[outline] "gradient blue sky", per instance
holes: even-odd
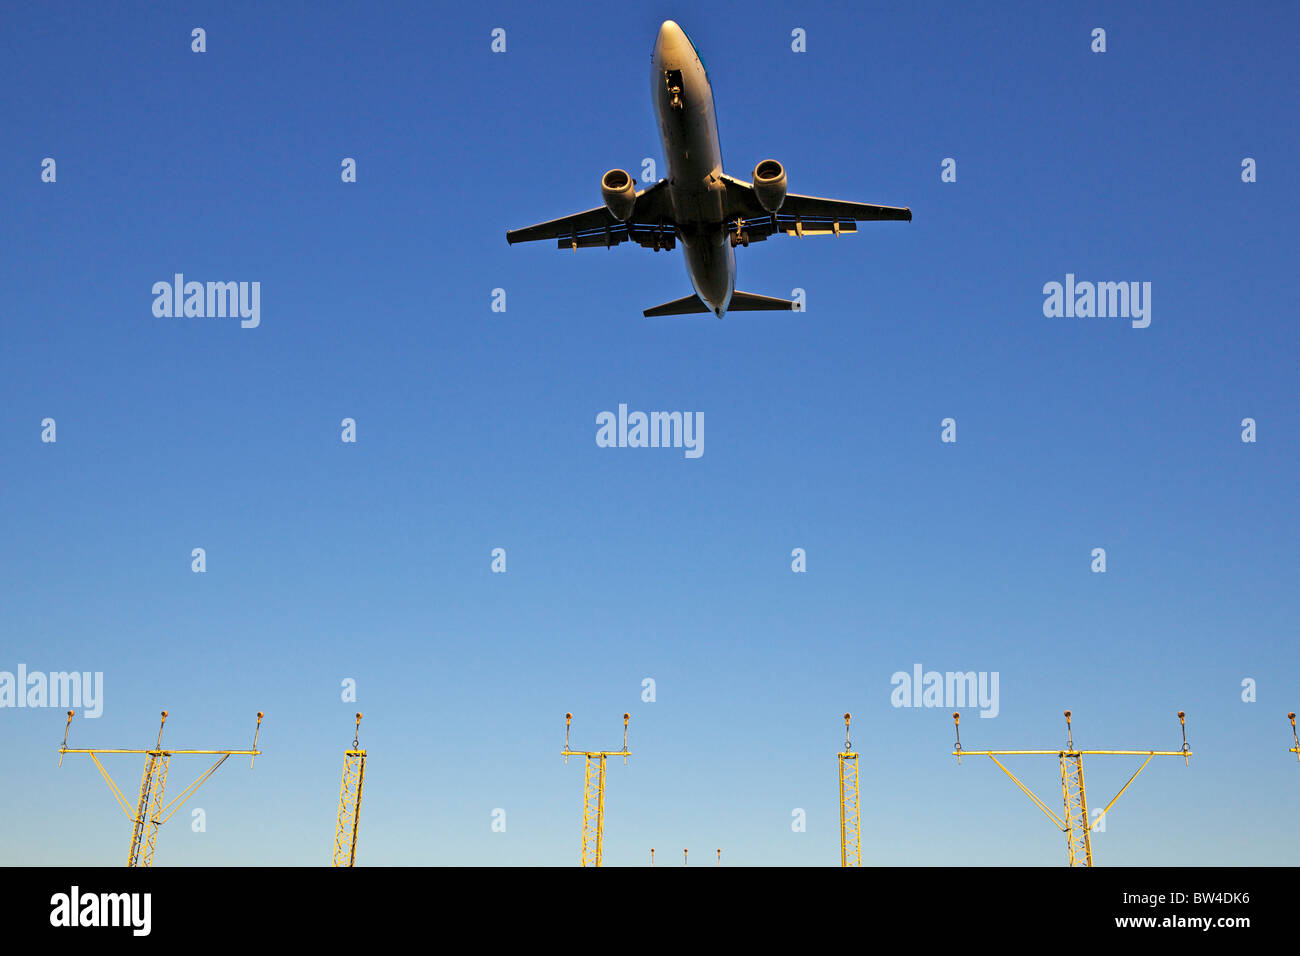
[[[1093,841],[1099,864],[1293,864],[1298,773],[1284,712],[1300,707],[1296,504],[1296,77],[1294,5],[969,4],[628,6],[283,4],[83,5],[14,6],[0,23],[3,102],[0,338],[0,669],[104,671],[105,714],[73,723],[73,746],[147,747],[165,706],[172,747],[247,747],[256,709],[267,711],[257,769],[233,760],[198,794],[208,832],[191,833],[185,811],[161,831],[157,864],[328,864],[341,763],[358,707],[369,754],[359,864],[576,864],[583,768],[558,756],[569,709],[577,747],[615,747],[628,709],[632,759],[609,767],[607,864],[679,863],[681,847],[734,864],[837,864],[836,754],[847,709],[861,756],[865,863],[1060,865],[1063,837],[987,760],[955,764],[949,710],[892,708],[890,675],[913,668],[999,672],[1000,716],[962,721],[967,748],[1058,747],[1071,706],[1080,747],[1177,749],[1180,707],[1196,757],[1152,763]],[[642,319],[641,309],[690,292],[681,253],[507,247],[504,231],[599,204],[599,175],[661,157],[649,94],[649,53],[660,20],[680,19],[710,66],[727,171],[744,178],[767,155],[786,164],[792,191],[913,207],[915,222],[866,224],[852,239],[772,240],[739,252],[739,289],[778,296],[806,288],[808,313]],[[86,757],[56,765],[62,712],[0,710],[0,862],[119,865],[130,827]],[[618,406],[705,412],[705,456],[595,446],[595,415]],[[153,317],[151,284],[172,277],[262,282],[262,323]],[[1043,317],[1042,285],[1065,277],[1152,282],[1152,323]],[[1091,803],[1107,800],[1136,766],[1125,757],[1087,764]],[[1060,783],[1051,757],[1016,764],[1054,807]],[[113,761],[118,783],[134,794],[141,760]],[[174,761],[171,791],[203,768]],[[491,548],[507,548],[508,573],[489,573]],[[358,420],[358,444],[340,443],[341,418]],[[1107,548],[1108,573],[1089,572],[1091,548]],[[340,183],[342,157],[357,158],[358,183]],[[190,53],[192,27],[207,29],[208,53]],[[807,548],[808,573],[791,573],[791,548]],[[57,158],[58,183],[39,182],[44,156]],[[507,29],[508,53],[489,52],[492,28]],[[958,159],[958,182],[940,183],[942,158]],[[191,548],[207,549],[207,574],[190,572]],[[40,443],[44,417],[58,420],[58,444]],[[359,682],[357,705],[339,701],[343,678]],[[958,420],[958,443],[939,442],[945,416]],[[1245,416],[1258,420],[1259,443],[1240,442]],[[1108,53],[1089,52],[1096,26],[1108,30]],[[1240,182],[1245,156],[1258,160],[1259,182]],[[793,28],[807,30],[808,53],[789,51]],[[507,289],[508,312],[489,311],[493,288]],[[1258,702],[1241,702],[1242,679],[1258,680]],[[791,832],[792,809],[807,810],[807,833]],[[657,681],[657,702],[640,701],[642,678]]]

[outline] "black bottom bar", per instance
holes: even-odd
[[[558,941],[590,920],[613,920],[600,930],[614,940],[673,943],[675,929],[714,930],[736,940],[783,930],[799,933],[805,943],[892,938],[922,942],[993,940],[1003,933],[1024,941],[1026,932],[1066,930],[1072,934],[1178,940],[1198,936],[1229,944],[1256,930],[1290,931],[1297,887],[1295,868],[896,869],[868,868],[853,874],[826,869],[694,867],[680,873],[663,866],[653,869],[610,869],[601,874],[555,869],[409,868],[192,869],[16,868],[3,871],[7,885],[3,906],[6,940],[44,934],[127,938],[138,935],[180,942],[201,934],[234,932],[243,940],[277,939],[290,932],[295,943],[365,940],[368,950],[391,936],[397,942],[424,928],[440,939],[485,933],[496,943],[509,936]]]

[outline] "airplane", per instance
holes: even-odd
[[[669,176],[638,192],[629,172],[611,169],[601,179],[602,206],[507,233],[507,243],[554,239],[559,248],[611,247],[629,240],[656,251],[673,249],[681,241],[694,294],[643,311],[647,317],[713,312],[720,320],[727,311],[795,310],[794,301],[735,290],[735,249],[780,233],[797,237],[854,233],[859,221],[912,221],[911,208],[867,204],[786,193],[787,175],[782,163],[770,158],[757,163],[749,183],[723,173],[712,88],[705,66],[688,35],[674,20],[662,23],[652,53],[652,93]]]

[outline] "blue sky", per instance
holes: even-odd
[[[849,709],[862,762],[863,861],[883,865],[1062,864],[1062,835],[986,760],[953,761],[951,708],[893,708],[890,678],[898,670],[998,672],[999,716],[962,719],[967,749],[1060,747],[1069,706],[1080,747],[1178,749],[1177,709],[1187,710],[1192,761],[1154,760],[1093,840],[1101,865],[1293,863],[1296,766],[1284,713],[1300,706],[1297,612],[1295,228],[1295,7],[1278,3],[1244,14],[1206,4],[717,5],[693,13],[652,3],[609,14],[575,4],[395,5],[27,5],[0,23],[3,106],[0,350],[0,670],[103,671],[104,715],[73,722],[72,746],[147,747],[165,707],[172,747],[247,747],[256,710],[266,710],[257,769],[232,760],[197,795],[208,830],[192,833],[185,811],[161,831],[157,864],[328,864],[342,758],[358,708],[369,754],[359,864],[575,864],[583,768],[560,761],[564,711],[575,712],[574,745],[616,749],[629,710],[631,759],[608,769],[606,864],[678,863],[683,846],[702,864],[837,864],[836,755]],[[507,247],[504,231],[598,205],[601,173],[662,160],[650,102],[649,53],[660,21],[672,17],[689,31],[710,67],[726,169],[742,179],[768,155],[784,162],[794,192],[912,207],[914,223],[868,223],[851,239],[775,239],[739,251],[738,288],[771,296],[806,289],[808,312],[644,320],[640,310],[691,291],[680,252]],[[130,827],[86,757],[57,762],[62,709],[1,709],[0,861],[118,865]],[[191,279],[260,281],[262,322],[153,316],[151,286],[179,271]],[[595,415],[618,408],[704,412],[706,453],[596,447]],[[1065,278],[1152,282],[1152,323],[1044,317],[1042,286]],[[1087,763],[1090,803],[1106,802],[1137,766],[1127,757]],[[1054,808],[1060,784],[1053,758],[1015,764]],[[109,766],[133,794],[142,762],[120,757]],[[173,761],[172,793],[203,767]],[[191,28],[207,30],[207,53],[190,52]],[[357,159],[358,182],[340,182],[342,158]],[[1107,29],[1107,52],[1090,52],[1092,28]],[[957,443],[939,441],[943,418],[957,420]],[[1258,442],[1240,441],[1242,418],[1257,420]],[[490,572],[494,547],[507,549],[507,573]],[[1094,547],[1107,549],[1107,573],[1090,572]],[[943,158],[957,159],[957,182],[939,181]],[[357,420],[357,443],[340,441],[342,418]],[[42,158],[57,160],[57,182],[40,182]],[[806,29],[808,53],[790,51],[792,29]],[[1242,158],[1257,160],[1258,182],[1241,182]],[[807,573],[791,572],[794,547],[807,549]]]

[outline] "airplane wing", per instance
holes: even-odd
[[[657,250],[675,248],[676,236],[673,215],[665,180],[638,192],[632,215],[627,222],[617,221],[604,205],[554,220],[507,232],[508,243],[555,239],[559,248],[609,247],[631,240],[645,247]]]
[[[912,221],[911,208],[884,206],[793,194],[788,194],[777,215],[767,212],[758,201],[751,185],[733,177],[723,175],[727,191],[728,211],[732,217],[744,220],[744,230],[749,241],[758,241],[778,232],[796,236],[834,234],[856,231],[856,221]]]

